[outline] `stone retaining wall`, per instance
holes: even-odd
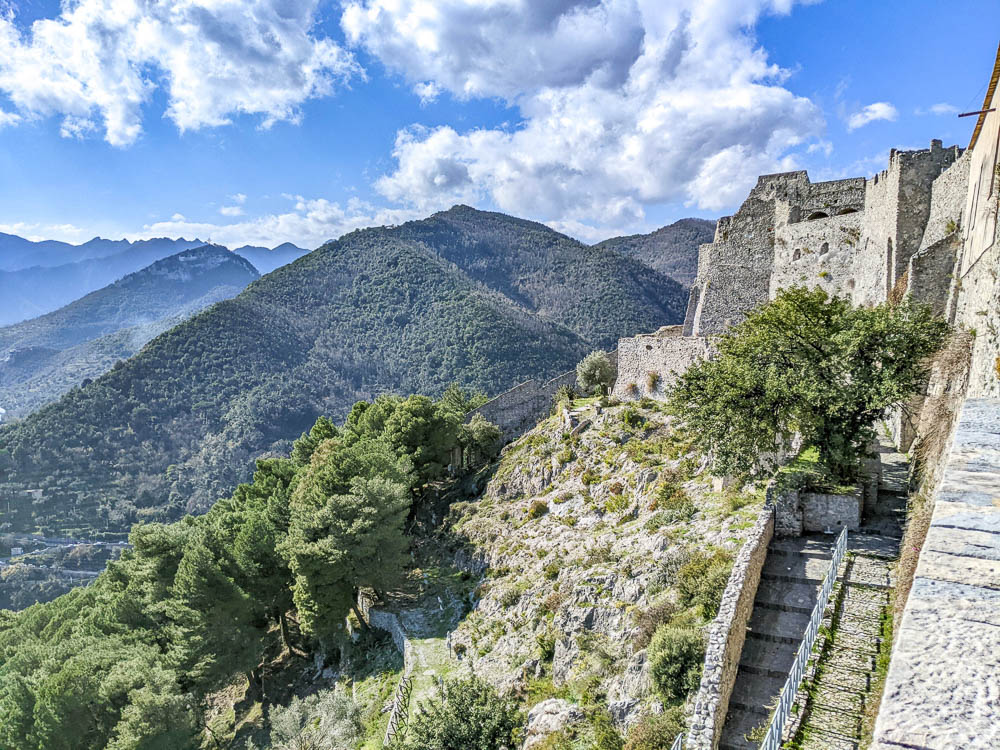
[[[686,750],[713,750],[717,746],[726,717],[750,618],[769,544],[774,535],[775,523],[774,509],[770,506],[764,506],[748,539],[742,547],[736,559],[720,605],[719,613],[711,625],[700,687],[695,699],[685,746]]]
[[[555,394],[561,386],[576,387],[576,371],[574,370],[545,381],[534,379],[524,382],[501,394],[466,415],[466,422],[478,413],[501,429],[503,442],[509,442],[535,426],[538,422],[549,414]],[[608,352],[608,358],[617,373],[618,351]]]
[[[633,400],[645,397],[664,399],[668,389],[684,371],[694,363],[707,357],[709,349],[707,340],[702,337],[682,337],[682,326],[668,326],[659,329],[656,333],[621,339],[618,345],[618,374],[612,394],[618,400]]]

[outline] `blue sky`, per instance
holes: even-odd
[[[289,0],[163,0],[154,11],[126,0],[78,0],[62,8],[54,2],[0,2],[0,173],[0,231],[76,241],[102,236],[196,235],[228,244],[294,242],[310,247],[358,226],[404,221],[461,202],[535,219],[587,240],[653,229],[683,216],[715,217],[735,210],[759,173],[806,167],[815,180],[872,173],[884,167],[889,148],[926,148],[932,137],[965,146],[975,118],[956,119],[956,112],[979,108],[997,49],[1000,4],[987,0],[893,2],[834,0],[805,5],[787,0],[491,0],[359,0],[319,4]]]

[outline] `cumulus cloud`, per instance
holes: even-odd
[[[224,216],[233,217],[242,215],[244,211],[242,207],[238,205],[232,206],[223,206],[219,208],[219,213]]]
[[[8,126],[12,126],[17,124],[21,121],[21,117],[15,113],[2,110],[0,110],[0,130]]]
[[[166,114],[182,131],[226,124],[237,114],[259,115],[263,128],[281,120],[298,120],[300,105],[308,99],[330,94],[336,85],[360,71],[352,56],[331,40],[313,35],[317,1],[259,0],[82,0],[64,4],[58,18],[37,20],[22,32],[11,13],[0,15],[0,89],[23,117],[62,116],[62,135],[79,138],[100,126],[107,141],[114,146],[130,146],[142,133],[142,108],[160,86],[166,91]]]
[[[166,236],[198,237],[234,248],[249,244],[272,247],[288,241],[308,249],[314,249],[329,240],[338,238],[345,233],[362,227],[395,224],[422,217],[420,212],[409,209],[396,209],[381,207],[359,199],[352,199],[343,204],[320,198],[308,198],[301,196],[285,196],[292,202],[288,210],[229,223],[221,223],[189,221],[179,213],[166,220],[144,226],[140,232],[127,234],[130,240]]]
[[[875,102],[850,115],[847,122],[848,131],[853,131],[872,122],[881,120],[890,121],[895,121],[898,116],[898,111],[890,102]]]
[[[398,132],[393,150],[396,165],[375,184],[385,198],[426,211],[460,202],[492,201],[503,210],[548,221],[584,237],[589,226],[637,226],[649,204],[682,202],[710,211],[737,205],[760,173],[795,167],[794,148],[820,135],[825,124],[817,107],[783,87],[787,72],[772,64],[752,36],[753,25],[762,13],[791,11],[791,0],[476,0],[350,0],[341,20],[348,41],[364,48],[416,86],[429,81],[457,97],[499,97],[518,108],[523,119],[516,126],[464,131],[446,125],[429,129],[417,124]]]

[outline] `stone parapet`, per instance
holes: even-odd
[[[918,748],[929,750],[1000,748],[1000,503],[1000,399],[967,399],[962,408],[937,491],[932,518],[896,637],[871,747],[875,750]]]
[[[765,506],[760,513],[753,529],[737,556],[722,598],[718,614],[711,624],[700,686],[695,698],[685,745],[686,750],[713,750],[718,744],[738,670],[746,634],[769,544],[774,534],[774,514],[772,506]]]

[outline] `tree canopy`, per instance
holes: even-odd
[[[849,482],[855,479],[860,461],[874,435],[873,424],[917,392],[926,371],[926,359],[942,345],[949,327],[925,306],[906,300],[897,305],[886,303],[873,307],[854,307],[848,299],[828,295],[824,290],[798,287],[785,290],[715,340],[716,356],[694,365],[681,375],[669,396],[669,408],[696,445],[712,457],[714,472],[745,477],[779,450],[791,450],[793,436],[800,435],[804,446],[817,448],[822,462],[834,480]]]

